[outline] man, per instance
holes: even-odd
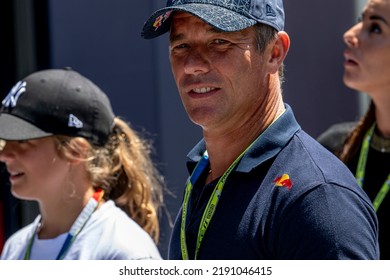
[[[204,138],[189,154],[188,167],[191,174],[186,184],[183,204],[174,226],[169,247],[169,259],[378,259],[377,224],[376,215],[368,198],[357,184],[353,176],[343,164],[303,131],[295,119],[291,108],[283,102],[281,86],[283,62],[289,49],[290,42],[288,34],[284,30],[284,13],[282,0],[174,0],[168,2],[166,7],[155,12],[144,25],[142,36],[148,39],[170,32],[170,60],[174,77],[184,106],[191,120],[202,128]]]

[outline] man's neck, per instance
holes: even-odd
[[[246,150],[259,136],[263,131],[285,111],[285,108],[283,102],[277,102],[274,107],[269,109],[267,113],[264,111],[260,112],[261,115],[251,119],[238,129],[233,129],[224,133],[211,131],[204,131],[204,137],[206,144],[206,148],[209,156],[211,173],[209,180],[213,180],[221,176],[225,172],[238,156]]]

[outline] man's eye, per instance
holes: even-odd
[[[219,45],[228,43],[226,40],[222,39],[216,39],[212,42],[215,44]]]
[[[182,43],[184,44],[179,44],[172,47],[172,49],[184,49],[189,47],[188,44],[186,44]]]

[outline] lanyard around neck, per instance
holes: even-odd
[[[101,189],[98,189],[90,199],[87,204],[83,209],[72,226],[59,253],[58,254],[56,260],[64,259],[63,258],[70,247],[89,219],[98,206],[99,202],[102,198],[105,192]],[[31,255],[31,251],[34,239],[38,231],[40,222],[38,223],[30,240],[24,256],[24,260],[29,260]]]
[[[218,203],[228,176],[236,166],[245,153],[251,145],[241,153],[230,166],[220,178],[217,183],[209,200],[203,213],[198,232],[194,259],[197,259],[201,243],[216,209]],[[188,260],[189,256],[186,241],[186,232],[185,234],[186,227],[187,213],[189,200],[193,187],[200,176],[209,165],[209,161],[207,151],[206,151],[196,166],[192,174],[187,181],[182,210],[181,225],[180,239],[182,256],[183,260]]]
[[[359,185],[363,188],[366,169],[366,166],[370,144],[374,132],[375,126],[375,122],[371,127],[366,133],[364,137],[361,149],[356,172],[356,178]],[[376,196],[373,202],[374,208],[376,212],[390,189],[390,173],[387,178]]]

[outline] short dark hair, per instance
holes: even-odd
[[[257,50],[262,54],[263,54],[265,50],[267,45],[277,38],[277,35],[278,31],[274,28],[268,25],[262,23],[258,23],[253,26],[255,33],[255,39]],[[279,69],[279,77],[281,82],[285,81],[284,80],[284,65],[283,63]]]

